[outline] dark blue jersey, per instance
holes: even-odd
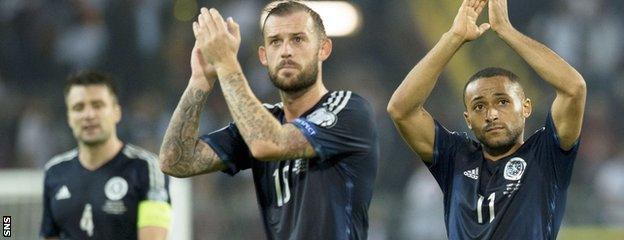
[[[79,162],[77,149],[65,153],[52,158],[46,165],[44,185],[44,210],[40,233],[42,237],[57,237],[64,239],[137,239],[137,216],[139,203],[147,200],[169,202],[168,187],[168,178],[159,169],[156,155],[128,143],[114,158],[97,169],[92,171],[84,168]]]
[[[378,144],[370,106],[363,98],[349,91],[335,91],[326,94],[316,105],[292,122],[305,136],[315,150],[317,157],[309,159],[297,159],[282,161],[258,161],[252,157],[236,126],[232,124],[225,128],[202,137],[217,153],[229,168],[224,171],[232,175],[243,169],[252,169],[258,199],[266,232],[269,239],[366,239],[368,226],[368,210],[378,162]],[[284,114],[281,104],[271,105],[264,105],[281,123],[284,123]]]
[[[433,161],[428,167],[440,186],[444,195],[445,220],[449,239],[556,239],[565,208],[567,188],[570,182],[573,165],[578,148],[578,142],[570,151],[564,151],[560,147],[554,124],[549,113],[545,126],[534,133],[516,152],[509,156],[494,162],[484,159],[482,147],[478,142],[468,138],[465,133],[448,132],[440,123],[436,122],[434,154]]]

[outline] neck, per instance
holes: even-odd
[[[323,96],[328,91],[322,82],[320,68],[317,76],[317,80],[315,84],[306,89],[296,92],[290,92],[280,91],[280,96],[284,106],[284,111],[286,122],[290,122],[292,121],[314,106]]]
[[[79,142],[79,160],[82,166],[89,170],[94,170],[100,167],[109,161],[113,159],[117,153],[122,149],[123,143],[118,139],[116,135],[112,135],[109,139],[102,143],[95,145],[87,145],[83,143]]]
[[[483,153],[485,158],[492,161],[496,161],[511,155],[517,151],[522,145],[524,143],[523,139],[523,132],[516,140],[512,145],[502,147],[498,148],[491,148],[482,143],[483,147]]]

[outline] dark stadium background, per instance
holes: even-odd
[[[215,7],[225,15],[234,17],[241,25],[243,38],[239,58],[256,95],[264,102],[278,102],[278,97],[257,57],[257,47],[260,41],[258,18],[260,10],[268,1],[119,0],[0,0],[0,168],[0,180],[19,175],[16,170],[29,169],[29,173],[42,172],[44,163],[53,155],[75,146],[66,121],[62,90],[67,73],[87,68],[109,71],[120,81],[123,119],[118,128],[121,139],[157,152],[168,120],[187,82],[190,73],[189,54],[194,42],[190,24],[200,5]],[[359,9],[362,23],[358,31],[347,37],[334,38],[333,56],[324,64],[324,80],[329,89],[350,89],[367,98],[374,108],[381,145],[381,159],[375,193],[370,210],[370,239],[444,239],[441,196],[436,184],[424,166],[402,141],[385,111],[390,96],[406,74],[449,27],[460,4],[460,0],[363,0],[350,2]],[[581,146],[568,195],[568,203],[560,239],[624,239],[624,67],[624,0],[508,0],[512,24],[526,34],[551,47],[581,72],[587,81],[588,94]],[[448,66],[427,104],[433,115],[451,129],[467,131],[462,115],[463,107],[461,93],[464,82],[474,72],[487,66],[502,66],[517,73],[534,103],[534,113],[528,122],[525,136],[529,135],[543,123],[555,93],[517,55],[490,31],[485,37],[462,48]],[[250,172],[231,177],[222,173],[196,177],[189,180],[192,187],[190,219],[192,239],[262,239],[264,235],[260,220]],[[204,133],[217,129],[232,121],[219,89],[215,89],[207,102],[201,128]],[[39,230],[40,198],[32,198],[22,210],[30,214],[29,225],[20,227],[34,234]],[[18,209],[4,189],[9,187],[0,182],[0,215],[19,214],[8,211]],[[29,181],[21,187],[39,186]]]

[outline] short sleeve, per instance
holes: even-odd
[[[40,232],[40,236],[44,238],[51,237],[58,237],[60,233],[60,230],[53,218],[50,206],[51,197],[50,194],[50,190],[48,184],[48,172],[46,171],[44,180],[43,199],[43,214],[41,224]]]
[[[359,96],[349,91],[345,91],[343,97],[318,108],[305,117],[295,119],[292,123],[301,131],[310,143],[321,161],[325,161],[333,158],[339,155],[348,154],[367,153],[375,150],[376,144],[376,135],[375,128],[372,118],[372,111],[368,102]]]
[[[561,148],[558,134],[551,114],[549,113],[547,117],[542,137],[543,141],[550,153],[549,153],[557,183],[560,186],[565,188],[569,185],[573,166],[578,150],[580,143],[579,139],[572,148],[566,151]]]
[[[431,162],[426,164],[430,171],[441,187],[444,193],[446,193],[451,183],[451,179],[453,172],[455,157],[460,149],[468,149],[471,142],[473,141],[469,139],[466,133],[451,132],[446,129],[442,124],[435,120],[435,137],[433,153],[433,158]]]
[[[251,167],[251,159],[252,159],[250,151],[240,134],[238,129],[234,123],[230,123],[229,125],[221,129],[200,137],[200,139],[210,145],[211,147],[228,168],[222,171],[230,175],[234,175],[241,170],[247,169]]]
[[[171,203],[169,189],[170,178],[161,171],[159,165],[158,156],[153,153],[138,147],[128,144],[124,150],[132,156],[138,158],[134,160],[141,163],[132,166],[136,168],[138,176],[137,186],[139,190],[137,212],[137,228],[148,227],[160,227],[168,229],[170,223],[171,213]]]
[[[169,186],[170,181],[169,176],[165,175],[160,169],[158,165],[158,159],[156,155],[149,153],[149,155],[144,156],[145,164],[141,168],[139,173],[140,177],[139,187],[141,190],[140,201],[154,201],[161,202],[170,203]]]

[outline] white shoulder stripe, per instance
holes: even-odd
[[[336,96],[337,92],[335,91],[331,93],[330,96],[325,103],[322,104],[323,108],[324,107],[332,103],[334,100]]]
[[[339,91],[337,96],[335,100],[330,104],[329,103],[328,110],[330,111],[334,111],[332,110],[336,108],[335,107],[339,105],[339,104],[342,100],[344,96],[344,91]]]
[[[350,99],[352,95],[352,91],[333,91],[330,96],[326,102],[322,104],[322,106],[327,108],[327,110],[332,112],[335,114],[337,114],[344,109]]]
[[[343,100],[342,100],[340,104],[336,109],[332,110],[333,113],[337,115],[347,104],[350,99],[352,92],[347,90],[346,95]]]
[[[53,166],[61,163],[67,161],[71,160],[77,156],[78,155],[78,151],[77,148],[55,156],[48,161],[45,165],[45,169],[46,171]]]
[[[154,191],[160,192],[165,189],[165,176],[160,170],[158,160],[158,156],[153,153],[131,144],[126,144],[123,150],[123,154],[130,158],[145,160],[148,166],[148,170],[150,185],[150,192]]]

